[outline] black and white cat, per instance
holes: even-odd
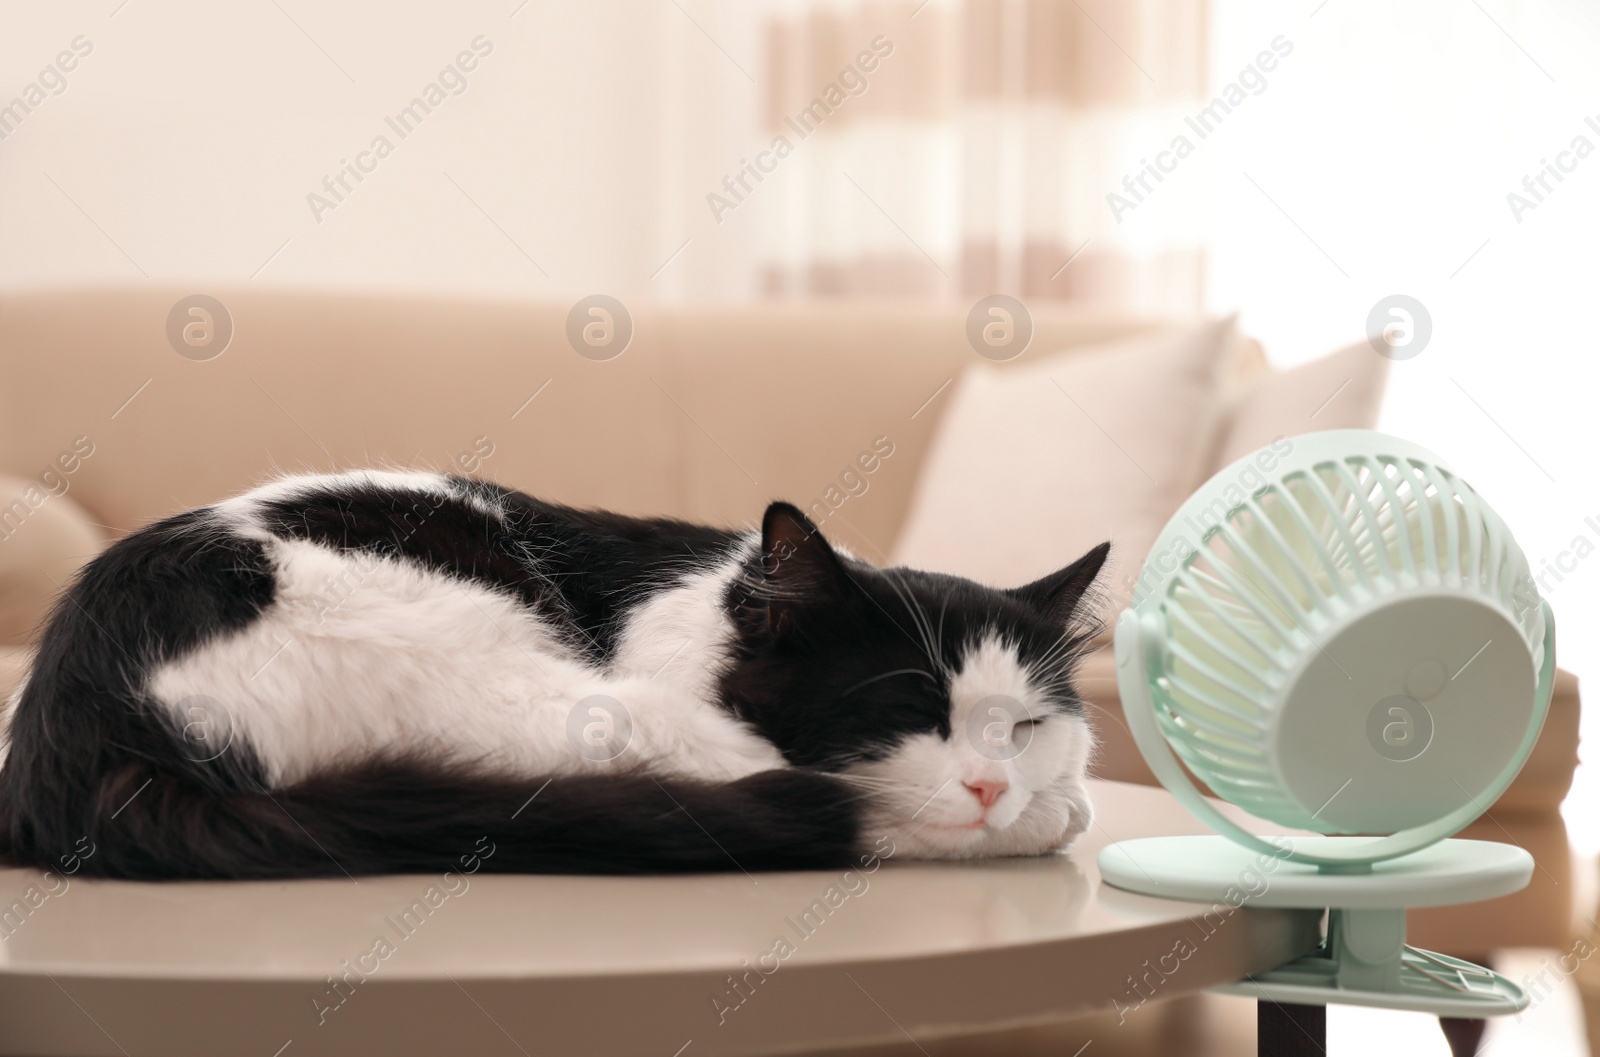
[[[1021,589],[995,590],[949,575],[874,567],[832,548],[799,509],[774,502],[758,533],[560,507],[486,482],[431,474],[375,471],[285,478],[220,504],[166,519],[122,539],[86,567],[49,622],[27,681],[11,703],[0,784],[0,848],[11,860],[49,867],[88,839],[87,872],[134,878],[259,878],[436,870],[486,835],[497,849],[483,864],[499,871],[598,873],[833,868],[889,837],[897,856],[934,858],[1038,854],[1066,845],[1091,819],[1083,779],[1094,741],[1071,677],[1090,630],[1079,611],[1109,546]]]

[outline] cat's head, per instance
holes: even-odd
[[[722,681],[726,700],[795,764],[843,774],[864,793],[864,843],[887,836],[900,856],[959,857],[1035,854],[1063,846],[1086,828],[1092,816],[1082,783],[1094,740],[1072,681],[1073,668],[1095,628],[1084,601],[1110,550],[1104,543],[1059,571],[1021,588],[998,590],[959,577],[900,568],[880,569],[833,549],[801,511],[786,503],[774,503],[765,513],[759,557],[729,589],[738,634],[735,656]]]

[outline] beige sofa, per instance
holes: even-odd
[[[0,300],[0,526],[0,690],[10,690],[58,584],[102,542],[157,517],[239,491],[275,472],[382,464],[466,469],[556,500],[725,523],[747,523],[775,496],[807,504],[829,493],[847,496],[827,522],[828,535],[868,558],[884,562],[904,524],[918,472],[942,417],[941,388],[977,359],[966,338],[966,306],[861,303],[682,309],[635,307],[633,338],[623,354],[604,361],[578,355],[566,337],[568,305],[292,293],[251,288],[212,291],[230,315],[234,334],[224,353],[206,361],[178,354],[168,336],[168,313],[191,289],[140,289],[13,295]],[[1529,889],[1494,905],[1420,912],[1412,918],[1415,943],[1471,957],[1506,945],[1568,948],[1574,911],[1565,831],[1558,810],[1576,766],[1578,699],[1575,679],[1562,673],[1543,738],[1523,775],[1468,835],[1511,840],[1534,851],[1540,866]],[[1110,658],[1104,650],[1088,659],[1084,682],[1105,743],[1097,769],[1104,778],[1152,781],[1122,723]],[[1175,325],[1034,306],[1034,349],[1043,354]],[[1245,342],[1231,358],[1229,391],[1244,391],[1270,372],[1259,348]],[[839,489],[841,475],[879,438],[890,438],[894,451],[872,475]]]

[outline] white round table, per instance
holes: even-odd
[[[1132,979],[1155,967],[1162,997],[1203,989],[1288,961],[1316,945],[1319,914],[1303,911],[1243,908],[1218,927],[1199,921],[1209,907],[1102,889],[1094,856],[1110,840],[1201,831],[1163,790],[1096,782],[1097,823],[1068,854],[1040,859],[944,863],[885,862],[875,871],[639,878],[460,875],[417,875],[280,883],[126,883],[9,869],[0,878],[0,1057],[161,1057],[478,1054],[583,1054],[598,1057],[695,1057],[800,1050],[1014,1026],[1139,1001]]]

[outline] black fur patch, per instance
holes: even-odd
[[[1010,591],[992,589],[958,577],[899,568],[884,570],[835,554],[804,514],[787,504],[773,504],[764,523],[763,553],[729,589],[728,602],[738,633],[734,662],[721,680],[725,703],[772,741],[793,765],[836,770],[854,761],[880,758],[907,736],[926,732],[951,737],[949,682],[964,650],[991,633],[1016,646],[1021,663],[1035,667],[1056,711],[1079,714],[1083,707],[1070,681],[1075,661],[1097,628],[1078,612],[1109,551],[1107,544],[1092,550],[1075,564],[1034,584]]]
[[[727,784],[636,774],[568,776],[548,780],[500,779],[442,768],[434,762],[373,762],[275,790],[217,793],[157,765],[118,777],[114,799],[142,787],[114,820],[102,818],[89,834],[96,852],[82,859],[82,873],[133,879],[262,879],[438,871],[454,867],[477,846],[484,871],[513,873],[626,874],[841,868],[851,865],[858,835],[856,795],[833,777],[804,770],[769,771]],[[23,861],[54,863],[26,854]],[[483,855],[480,840],[494,848]]]
[[[10,717],[9,750],[0,778],[0,843],[14,859],[55,868],[83,837],[98,844],[116,827],[130,799],[137,800],[145,776],[161,773],[202,790],[240,790],[260,785],[259,770],[243,750],[204,764],[191,760],[166,710],[153,707],[145,696],[145,675],[156,663],[191,651],[212,637],[245,627],[273,600],[275,580],[261,544],[229,533],[212,513],[203,509],[167,519],[119,541],[89,565],[53,611],[25,688]]]
[[[537,500],[522,493],[483,482],[452,477],[448,493],[403,489],[377,484],[354,484],[300,494],[264,505],[260,514],[269,530],[282,538],[311,540],[339,550],[405,557],[436,571],[508,591],[564,632],[569,645],[600,665],[612,661],[623,617],[630,608],[687,575],[721,561],[738,537],[733,533],[668,519],[641,519],[597,511],[583,511]]]

